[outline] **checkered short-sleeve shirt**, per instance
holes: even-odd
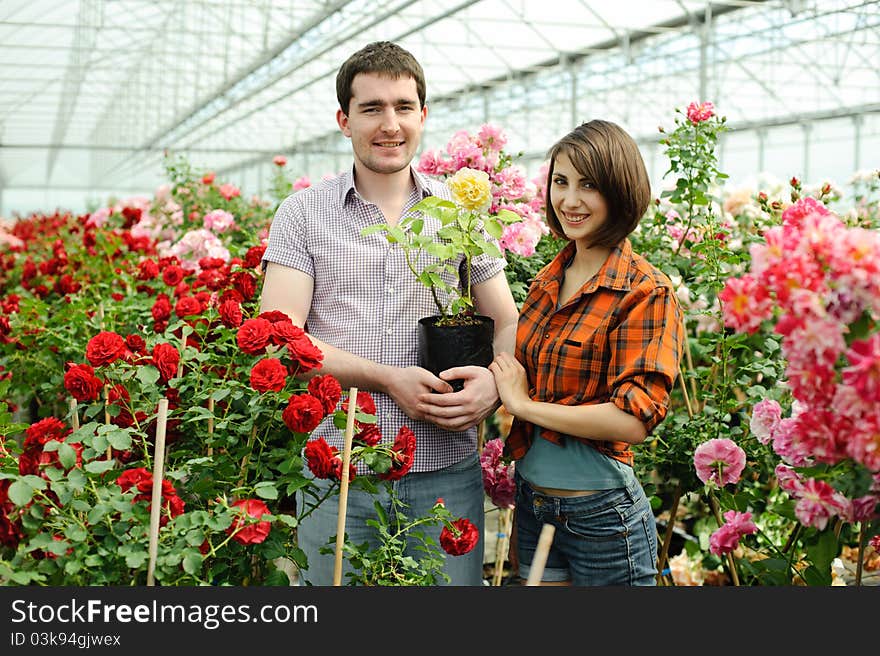
[[[438,313],[430,291],[418,282],[406,265],[402,248],[388,243],[383,234],[361,235],[362,228],[386,221],[378,206],[365,200],[356,190],[352,171],[290,195],[280,206],[271,224],[268,244],[263,260],[303,271],[314,278],[313,298],[305,329],[318,339],[358,356],[391,366],[404,367],[418,364],[418,319]],[[476,430],[449,432],[432,424],[409,419],[386,394],[369,390],[376,403],[378,424],[385,442],[392,442],[402,424],[413,429],[417,441],[412,472],[432,471],[458,462],[476,449]],[[429,179],[412,170],[414,184],[403,214],[428,194],[449,198],[448,188],[440,181]],[[483,256],[474,260],[472,269],[474,284],[490,279],[503,270],[506,261]],[[312,434],[313,438],[324,437],[330,445],[343,449],[343,433],[326,419]],[[436,232],[440,223],[426,216],[424,232]],[[360,473],[370,471],[362,466]]]

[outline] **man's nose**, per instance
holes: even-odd
[[[381,128],[385,133],[396,133],[399,128],[399,122],[395,111],[391,108],[383,114],[383,118]]]

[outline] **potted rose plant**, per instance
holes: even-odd
[[[391,244],[399,244],[403,250],[407,266],[420,283],[430,290],[438,312],[419,320],[419,349],[421,365],[436,374],[453,366],[470,365],[487,366],[493,359],[494,321],[489,317],[475,313],[472,285],[472,268],[475,257],[486,256],[499,258],[503,256],[496,242],[503,234],[503,224],[519,221],[522,217],[506,209],[499,209],[496,214],[489,214],[492,197],[490,177],[486,172],[463,167],[445,181],[453,200],[429,196],[420,201],[397,225],[379,224],[367,227],[361,232],[364,236],[381,232]]]

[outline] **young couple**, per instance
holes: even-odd
[[[536,277],[519,312],[506,282],[503,260],[483,257],[474,262],[472,283],[478,312],[495,319],[495,361],[488,367],[456,367],[436,375],[418,366],[417,321],[435,311],[430,292],[412,276],[399,249],[393,249],[381,235],[361,236],[362,228],[377,223],[395,223],[426,195],[450,197],[445,185],[412,169],[427,115],[424,70],[409,52],[390,42],[375,42],[354,53],[340,68],[336,80],[339,128],[352,142],[354,165],[347,172],[290,196],[276,210],[265,255],[261,311],[280,310],[291,316],[325,354],[320,372],[334,375],[345,389],[354,386],[373,395],[383,439],[392,439],[402,424],[414,430],[417,442],[413,469],[393,486],[411,516],[426,515],[439,496],[454,515],[469,517],[484,534],[484,498],[475,427],[502,403],[516,418],[505,448],[516,458],[517,498],[516,521],[519,575],[526,579],[543,523],[555,524],[555,537],[543,574],[544,582],[580,585],[652,585],[656,575],[656,532],[652,510],[633,471],[630,445],[641,442],[665,416],[683,341],[681,313],[668,278],[632,251],[628,238],[652,200],[645,166],[634,140],[614,123],[595,120],[578,127],[551,147],[546,219],[552,231],[570,241]],[[304,583],[330,586],[335,558],[318,551],[336,531],[337,507],[333,499],[320,505],[298,528],[299,545],[309,557]],[[375,517],[374,496],[350,490],[345,529],[354,543],[377,541],[366,520]],[[483,539],[469,554],[445,559],[450,585],[482,585]],[[313,434],[342,449],[340,432],[327,420]],[[464,389],[454,393],[448,380],[465,379]],[[388,497],[377,498],[391,511]]]

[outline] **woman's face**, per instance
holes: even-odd
[[[607,221],[607,204],[603,196],[594,186],[594,181],[585,178],[573,165],[566,153],[560,152],[555,159],[550,191],[550,201],[566,237],[574,241],[583,240],[596,232]]]

